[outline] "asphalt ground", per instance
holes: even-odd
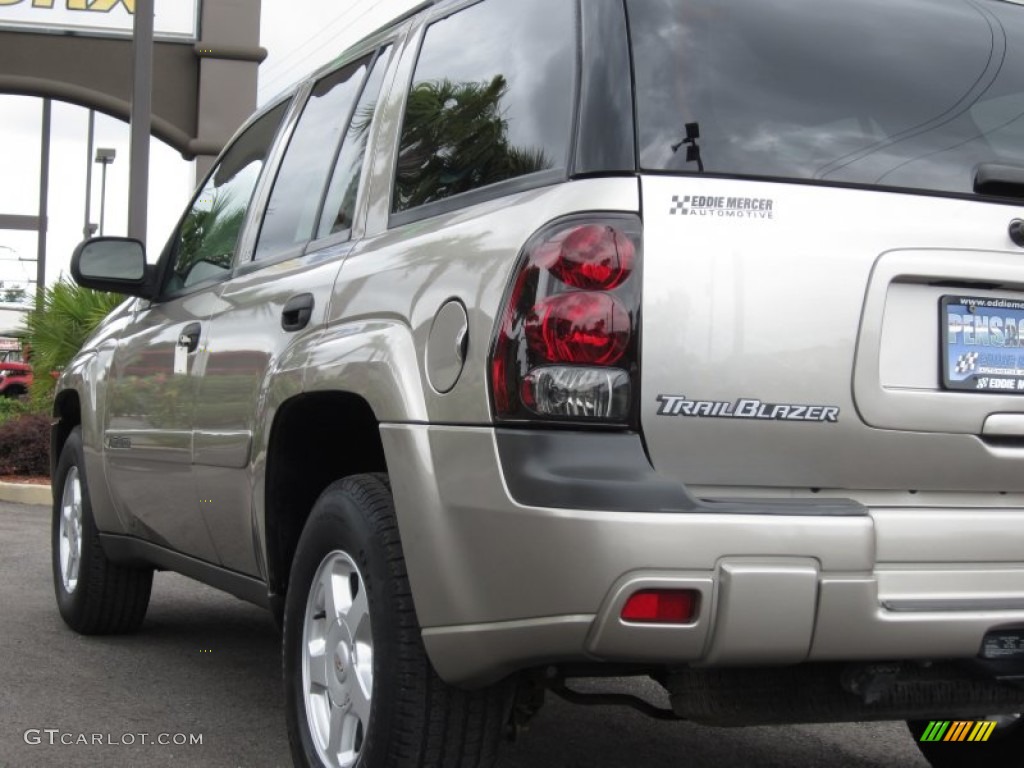
[[[84,638],[66,629],[55,608],[49,562],[49,510],[44,507],[1,503],[0,508],[0,768],[180,768],[286,768],[290,766],[281,693],[279,638],[268,613],[175,574],[158,573],[146,622],[140,633],[126,637]],[[627,708],[574,706],[551,698],[522,739],[505,747],[499,768],[879,768],[926,767],[903,724],[889,723],[722,729],[651,720]],[[648,696],[659,694],[651,684],[635,689]]]

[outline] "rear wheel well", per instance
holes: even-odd
[[[299,537],[316,500],[330,484],[349,475],[372,472],[387,472],[378,419],[364,398],[349,393],[333,392],[301,395],[286,402],[277,412],[271,430],[267,451],[265,509],[268,585],[276,611],[286,593],[289,574]]]

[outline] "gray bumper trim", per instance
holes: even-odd
[[[893,612],[959,612],[982,611],[1019,611],[1024,610],[1024,598],[954,598],[952,599],[893,599],[882,601],[882,607],[886,610]]]
[[[639,434],[569,431],[496,429],[495,436],[502,472],[509,491],[515,501],[526,506],[605,511],[805,516],[867,516],[867,508],[855,501],[842,499],[814,500],[727,500],[703,501],[692,496],[683,485],[658,474],[649,462]]]

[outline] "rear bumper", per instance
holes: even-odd
[[[1024,625],[1024,509],[870,508],[851,502],[754,501],[704,504],[669,483],[653,494],[641,475],[652,470],[635,456],[609,462],[616,450],[639,451],[639,441],[629,437],[586,435],[585,461],[576,462],[573,442],[542,445],[543,433],[526,433],[522,440],[536,440],[536,453],[549,456],[547,475],[527,466],[530,450],[512,449],[495,429],[386,424],[382,429],[414,599],[427,651],[440,676],[453,684],[481,684],[526,667],[563,661],[654,664],[763,665],[833,660],[970,658],[978,654],[987,631]],[[687,588],[701,592],[699,616],[689,625],[659,626],[629,624],[618,619],[623,602],[637,589],[659,586]],[[560,501],[558,506],[543,506],[546,483]],[[585,488],[604,487],[605,506]],[[635,486],[636,510],[622,509]]]

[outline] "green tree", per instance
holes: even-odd
[[[28,314],[26,322],[34,378],[31,395],[34,403],[41,406],[47,405],[55,384],[52,373],[66,366],[106,315],[125,299],[121,295],[91,290],[66,281],[60,281],[47,288],[33,310]]]
[[[542,151],[511,146],[508,135],[508,122],[503,115],[501,103],[508,89],[507,80],[499,74],[489,82],[452,82],[448,80],[421,83],[412,90],[408,100],[397,172],[397,189],[401,210],[514,177],[550,168],[552,164]]]

